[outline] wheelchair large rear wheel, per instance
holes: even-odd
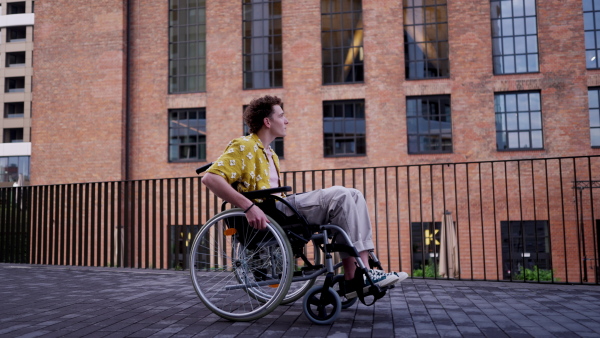
[[[271,219],[266,230],[259,231],[249,226],[242,209],[231,209],[213,216],[198,232],[192,245],[189,265],[193,285],[201,301],[214,313],[224,318],[235,321],[251,321],[265,316],[277,307],[285,297],[290,286],[293,270],[293,258],[290,245],[283,231],[277,223]]]

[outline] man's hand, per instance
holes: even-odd
[[[258,230],[265,230],[267,226],[268,220],[266,215],[265,214],[258,206],[254,205],[246,212],[246,217],[250,226]]]

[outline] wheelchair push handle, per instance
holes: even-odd
[[[211,162],[207,164],[196,169],[196,172],[198,175],[206,171],[213,163],[214,162]]]

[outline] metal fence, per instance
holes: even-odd
[[[290,185],[296,193],[337,185],[352,187],[363,192],[369,205],[377,254],[387,269],[408,271],[413,277],[598,284],[600,279],[598,266],[600,235],[598,196],[600,184],[600,156],[573,157],[456,163],[284,172],[283,185]],[[221,201],[200,184],[200,177],[40,186],[0,189],[0,261],[20,263],[126,267],[168,269],[186,269],[189,244],[200,225],[220,210]]]

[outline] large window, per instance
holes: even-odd
[[[322,64],[323,84],[337,84],[363,82],[364,78],[363,22],[362,19],[362,5],[361,0],[321,0],[321,9],[322,31],[321,35],[322,47]]]
[[[588,99],[590,130],[591,147],[600,147],[600,88],[590,88],[588,91]]]
[[[542,119],[541,114],[541,98],[539,92],[522,92],[518,93],[500,93],[495,95],[495,114],[496,118],[497,146],[497,150],[543,149]]]
[[[277,88],[283,86],[282,61],[282,8],[281,1],[249,0],[243,0],[243,65],[244,89]]]
[[[8,52],[6,53],[6,57],[5,66],[8,67],[24,67],[26,63],[26,52],[22,51],[23,52]]]
[[[436,153],[450,153],[453,151],[452,142],[452,132],[451,115],[450,96],[445,95],[443,96],[433,96],[407,97],[407,120],[408,150],[409,154]]]
[[[506,74],[539,72],[538,51],[537,28],[536,4],[535,0],[491,0],[492,47],[494,74]]]
[[[366,135],[365,112],[365,105],[364,100],[350,100],[346,101],[327,101],[323,103],[324,157],[366,155]]]
[[[196,109],[178,109],[169,111],[169,133],[170,137],[169,148],[169,161],[174,162],[206,160],[206,115],[205,108],[198,108]]]
[[[23,117],[24,115],[24,102],[8,102],[4,103],[4,117],[6,118],[10,118]]]
[[[522,280],[526,269],[542,272],[545,270],[549,272],[552,268],[550,254],[550,238],[548,221],[544,220],[538,220],[536,221],[501,221],[502,250],[503,270],[503,278]],[[536,279],[542,276],[534,276]]]
[[[202,92],[206,91],[206,31],[205,0],[170,0],[169,23],[169,93],[179,93]]]
[[[440,78],[449,77],[449,60],[447,7],[446,0],[429,0],[425,1],[411,0],[404,0],[404,25],[405,57],[406,79],[413,79]]]
[[[270,146],[280,159],[284,159],[284,141],[283,137],[277,137],[276,139],[271,142]],[[244,123],[242,123],[243,125],[243,135],[247,136],[248,135],[250,134],[248,126]],[[243,111],[245,110],[247,106],[243,106]]]
[[[412,268],[413,275],[415,270],[430,271],[435,271],[435,275],[429,275],[423,274],[424,277],[435,277],[437,274],[437,269],[439,262],[439,256],[441,240],[441,222],[411,222]]]
[[[6,128],[5,130],[4,128],[3,139],[3,143],[18,143],[23,142],[23,136],[24,132],[23,128]]]
[[[5,92],[7,93],[20,92],[24,92],[25,90],[25,77],[9,77],[5,78]]]
[[[26,13],[26,3],[27,2],[24,1],[20,2],[11,2],[7,3],[7,13],[8,15],[15,14],[21,14]]]
[[[9,27],[8,26],[6,35],[7,34],[6,38],[7,42],[25,42],[27,37],[27,27],[25,26],[16,26],[14,27]]]
[[[19,175],[22,174],[25,181],[29,181],[30,171],[29,169],[30,165],[30,156],[10,156],[8,157],[0,157],[0,182],[17,182]]]
[[[593,69],[600,68],[600,64],[598,59],[600,56],[600,2],[591,0],[583,0],[584,25],[585,37],[586,61],[586,67],[589,69]]]

